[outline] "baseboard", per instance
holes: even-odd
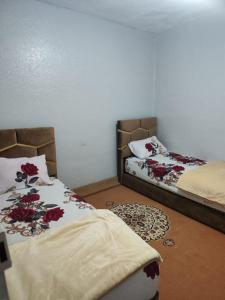
[[[82,196],[88,196],[114,187],[119,185],[118,178],[116,177],[111,177],[113,178],[108,178],[94,183],[83,186],[76,188],[73,189],[73,191]]]

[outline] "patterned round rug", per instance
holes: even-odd
[[[169,228],[169,221],[167,217],[163,212],[163,211],[155,207],[147,205],[134,203],[132,204],[115,204],[109,209],[118,216],[145,241],[148,242],[151,240],[157,240],[162,239],[165,235]]]

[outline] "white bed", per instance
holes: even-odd
[[[13,191],[0,195],[0,223],[6,233],[9,245],[24,241],[34,236],[39,235],[49,230],[54,229],[88,215],[95,208],[86,202],[76,194],[69,189],[58,179],[52,179],[52,186],[41,186]],[[148,277],[143,268],[133,274],[127,279],[107,293],[102,299],[106,300],[117,299],[125,299],[136,300],[141,299],[145,300],[153,298],[156,294],[159,288],[159,275],[155,275],[154,278]],[[22,222],[23,221],[12,222],[10,215],[17,200],[30,192],[32,192],[32,195],[36,194],[40,196],[39,200],[33,202],[32,209],[41,211],[40,206],[49,210],[57,208],[64,211],[63,215],[56,221],[51,221],[45,226],[46,224],[41,217],[34,222]],[[36,228],[31,226],[32,223],[35,223]]]
[[[0,224],[5,231],[10,250],[20,245],[28,243],[34,238],[46,234],[55,232],[66,226],[86,219],[96,211],[94,207],[86,202],[63,184],[59,179],[52,178],[51,185],[43,185],[37,181],[32,179],[33,174],[29,174],[29,183],[37,182],[32,186],[27,186],[26,177],[24,177],[20,170],[16,170],[21,172],[13,173],[13,180],[26,185],[22,189],[12,190],[0,195]],[[0,130],[0,157],[14,158],[29,157],[34,157],[45,154],[49,175],[56,177],[57,174],[56,163],[54,128],[43,128],[36,128]],[[102,294],[104,300],[118,299],[142,300],[157,299],[159,284],[159,254],[154,250],[155,258],[136,269],[130,275],[125,277],[115,286],[111,286],[108,291]],[[4,167],[2,174],[4,178],[4,173],[7,168]],[[81,299],[88,299],[93,300],[85,296]],[[21,169],[24,173],[24,167],[22,164]],[[39,169],[34,166],[36,173]],[[54,273],[50,275],[54,278]],[[11,284],[13,287],[14,280]],[[101,253],[101,248],[98,252]]]
[[[183,172],[194,169],[200,165],[194,163],[188,164],[183,164],[185,163],[175,161],[171,156],[159,154],[157,154],[148,159],[140,159],[136,157],[130,157],[126,159],[125,167],[125,171],[130,174],[139,178],[147,182],[151,183],[164,189],[168,190],[197,202],[211,207],[220,211],[225,212],[225,207],[214,201],[210,201],[204,198],[186,192],[176,187],[176,183],[179,177]],[[147,161],[152,161],[157,161],[159,165],[166,166],[173,165],[180,166],[185,169],[180,172],[174,172],[173,170],[166,175],[162,178],[154,176],[154,174],[148,170],[151,169],[147,165]]]

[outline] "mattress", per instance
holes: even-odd
[[[170,153],[167,155],[157,154],[148,159],[140,159],[136,157],[130,157],[126,159],[125,164],[125,171],[130,174],[139,178],[145,181],[153,184],[162,188],[180,195],[194,201],[221,211],[225,212],[225,207],[222,207],[215,202],[209,201],[208,200],[193,194],[184,191],[176,187],[176,184],[179,178],[185,171],[192,170],[198,167],[207,163],[207,161],[191,157],[183,156],[179,154],[174,153]]]
[[[0,195],[0,224],[6,233],[7,239],[9,245],[20,242],[41,234],[48,230],[57,228],[74,220],[85,216],[95,209],[93,206],[87,203],[83,199],[68,188],[58,179],[52,179],[52,186],[41,186],[17,190]],[[159,286],[159,267],[157,262],[151,262],[150,264],[140,269],[106,294],[103,298],[104,300],[119,299],[151,299],[157,293]],[[24,211],[23,206],[19,206],[19,202],[23,202],[25,207],[30,210]]]

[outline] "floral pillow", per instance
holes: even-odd
[[[0,158],[0,194],[7,192],[9,189],[13,188],[17,189],[28,188],[34,185],[44,185],[53,184],[49,177],[47,168],[45,155],[40,156],[36,156],[31,158],[21,157],[23,158]]]
[[[158,140],[156,136],[152,136],[152,137],[146,139],[130,142],[128,145],[132,153],[137,157],[141,159],[144,159],[153,156],[157,154],[161,154],[166,155],[168,154],[168,152],[165,146]]]

